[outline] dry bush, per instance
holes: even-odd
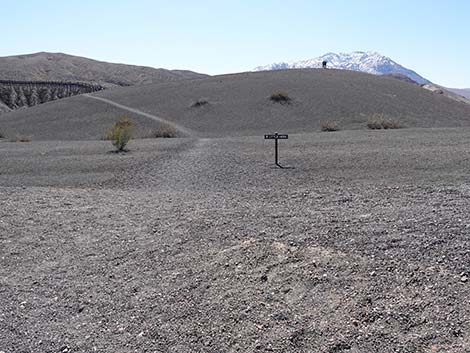
[[[170,125],[166,124],[161,124],[158,128],[152,131],[150,135],[151,138],[173,138],[178,137],[179,133],[177,129]]]
[[[106,133],[106,139],[111,141],[117,152],[124,151],[127,144],[132,138],[133,122],[126,117],[123,117],[113,125],[111,129]]]
[[[402,128],[402,126],[399,121],[391,119],[386,119],[382,124],[383,128],[386,129],[398,129]]]
[[[0,139],[5,138],[5,133],[4,135],[3,131],[0,130]]]
[[[338,123],[337,123],[333,121],[326,121],[321,123],[321,131],[327,132],[331,132],[340,130],[339,127]]]
[[[288,94],[288,93],[282,91],[278,91],[271,94],[270,99],[273,102],[284,104],[290,104],[292,101],[291,97]]]
[[[383,119],[379,119],[381,118],[374,116],[370,118],[369,118],[367,122],[367,127],[370,129],[382,129],[382,125]]]
[[[402,128],[402,125],[400,124],[398,120],[387,118],[382,114],[374,114],[368,121],[366,126],[370,129],[397,129]]]
[[[31,136],[23,135],[19,135],[19,134],[14,137],[14,138],[9,141],[14,142],[20,142],[24,143],[27,142],[31,142],[32,140]]]
[[[202,107],[209,104],[208,100],[204,99],[200,99],[198,100],[191,105],[191,107]]]

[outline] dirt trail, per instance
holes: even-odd
[[[221,143],[219,140],[214,140],[205,138],[188,140],[184,145],[176,154],[170,155],[166,158],[162,158],[159,153],[153,154],[131,169],[124,172],[111,181],[112,185],[121,188],[155,189],[169,191],[179,190],[180,191],[187,191],[191,190],[195,191],[215,189],[220,185],[214,177],[220,173],[221,165],[224,165],[226,156],[219,152]],[[228,168],[223,168],[225,172]]]
[[[84,94],[83,96],[93,99],[101,101],[119,108],[151,119],[163,124],[165,124],[173,127],[185,135],[189,136],[195,134],[195,132],[182,126],[175,123],[162,118],[142,111],[131,107],[126,106],[105,98],[93,96],[89,94]]]

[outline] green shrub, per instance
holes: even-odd
[[[271,94],[270,99],[273,102],[283,104],[290,104],[292,100],[288,93],[282,91],[278,91]]]
[[[133,122],[126,117],[123,117],[113,125],[111,129],[106,133],[106,139],[111,141],[117,152],[124,151],[128,143],[132,138]]]
[[[321,124],[321,131],[327,132],[331,132],[340,130],[338,125],[339,124],[333,121],[326,121]]]

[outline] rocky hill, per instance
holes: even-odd
[[[20,108],[33,106],[39,104],[84,93],[88,93],[107,88],[155,83],[163,83],[181,80],[202,78],[208,76],[189,71],[157,69],[154,68],[102,62],[90,59],[58,53],[50,53],[43,52],[34,54],[4,57],[0,57],[0,114]]]
[[[126,86],[153,83],[160,83],[185,79],[191,79],[205,77],[205,75],[189,71],[158,69],[148,67],[109,63],[61,53],[53,53],[42,52],[34,54],[4,57],[0,57],[0,79],[5,80],[28,81],[86,82],[100,85],[105,87]]]

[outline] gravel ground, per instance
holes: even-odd
[[[298,135],[280,143],[282,163],[290,169],[272,168],[273,143],[262,138],[133,140],[128,154],[113,154],[107,142],[35,142],[28,144],[0,143],[0,352],[418,352],[470,352],[470,218],[470,129],[411,130],[393,131],[351,131]]]

